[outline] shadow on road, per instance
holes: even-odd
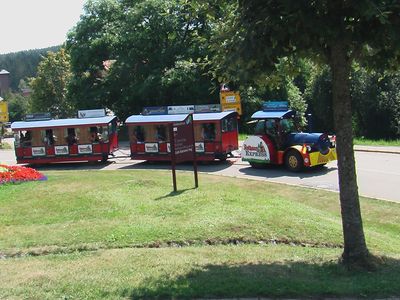
[[[302,179],[303,178],[309,178],[316,177],[337,171],[337,167],[332,167],[320,166],[312,168],[307,168],[299,172],[291,172],[287,170],[284,166],[271,165],[264,168],[253,168],[249,166],[241,168],[239,171],[245,175],[261,177],[270,178],[293,177]]]
[[[141,161],[143,162],[134,161],[136,162],[122,167],[119,169],[134,169],[138,170],[142,169],[147,170],[171,170],[171,162],[161,162]],[[197,162],[198,170],[200,172],[215,172],[223,170],[229,168],[235,162],[228,160],[223,162],[219,161],[203,162]],[[176,166],[176,170],[187,171],[193,171],[193,165],[190,161],[185,163],[177,164]]]

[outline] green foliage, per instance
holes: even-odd
[[[238,1],[229,20],[217,20],[219,25],[212,46],[215,56],[211,59],[217,74],[232,81],[256,82],[265,78],[265,73],[275,69],[280,59],[293,56],[310,58],[316,62],[323,61],[331,67],[332,74],[333,116],[337,136],[339,184],[344,237],[343,262],[349,266],[355,264],[363,265],[367,270],[370,266],[368,251],[365,240],[359,203],[352,141],[353,137],[350,86],[350,73],[352,62],[358,60],[372,67],[378,62],[383,66],[398,68],[400,59],[400,37],[398,30],[400,23],[400,5],[398,1],[372,1],[368,0],[350,1],[333,1],[327,0],[315,1],[271,0],[262,1],[261,0]],[[231,67],[223,69],[228,61]],[[370,56],[374,56],[374,61],[370,62]]]
[[[3,54],[0,55],[0,69],[6,69],[10,74],[10,86],[13,91],[17,91],[20,80],[36,76],[37,67],[40,62],[49,50],[55,52],[59,50],[61,46],[50,47],[50,48],[21,51],[13,53]]]
[[[333,115],[332,96],[332,85],[331,72],[329,67],[325,66],[316,70],[311,79],[306,89],[305,94],[305,98],[309,106],[309,111],[311,114],[312,130],[318,132],[325,132],[334,133]]]
[[[88,2],[84,14],[75,29],[70,35],[67,42],[67,48],[71,56],[72,69],[76,75],[71,85],[70,90],[73,96],[80,100],[79,107],[108,106],[122,118],[141,111],[143,106],[156,105],[213,103],[218,102],[217,85],[213,83],[202,60],[208,54],[204,43],[208,38],[210,30],[203,16],[194,13],[184,0],[143,0],[134,2],[110,0]],[[111,68],[105,69],[102,62],[113,60]]]
[[[400,74],[395,75],[391,74],[384,74],[377,72],[368,72],[362,68],[357,68],[353,71],[352,78],[352,89],[355,132],[357,136],[373,139],[383,138],[384,139],[394,139],[400,137]]]
[[[32,101],[32,112],[50,112],[54,118],[62,118],[74,116],[75,111],[75,104],[68,98],[67,91],[67,87],[70,82],[72,74],[70,68],[69,55],[62,48],[58,53],[48,52],[47,57],[40,63],[38,68],[37,77],[31,79],[29,84],[32,89],[32,93],[31,97]]]
[[[17,93],[13,93],[9,92],[6,97],[8,104],[8,106],[10,122],[19,121],[24,119],[26,114],[30,111],[30,97],[26,97],[21,94]]]
[[[352,109],[353,111],[353,129],[356,136],[374,139],[395,139],[399,137],[400,119],[400,74],[391,74],[372,71],[368,71],[364,68],[357,64],[354,64],[352,69],[351,82]],[[315,73],[306,91],[305,96],[313,117],[313,127],[318,131],[334,132],[332,104],[332,91],[331,87],[332,81],[329,67],[323,67]]]

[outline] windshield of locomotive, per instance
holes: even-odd
[[[294,119],[283,119],[279,121],[281,122],[280,123],[281,127],[283,133],[289,133],[294,132],[296,131],[296,127],[294,121]]]

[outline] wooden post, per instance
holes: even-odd
[[[173,124],[170,124],[169,128],[170,134],[171,155],[171,166],[172,172],[173,184],[174,192],[177,192],[176,170],[176,165],[175,146],[175,140],[173,128]]]
[[[194,172],[195,188],[198,188],[198,178],[197,161],[195,145],[194,129],[194,125],[193,116],[192,117],[192,126],[191,124],[192,129],[193,145],[193,166]]]

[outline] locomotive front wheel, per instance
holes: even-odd
[[[303,168],[303,159],[301,155],[298,151],[294,150],[291,150],[286,154],[285,159],[285,165],[288,170],[294,172],[298,172],[302,170]]]

